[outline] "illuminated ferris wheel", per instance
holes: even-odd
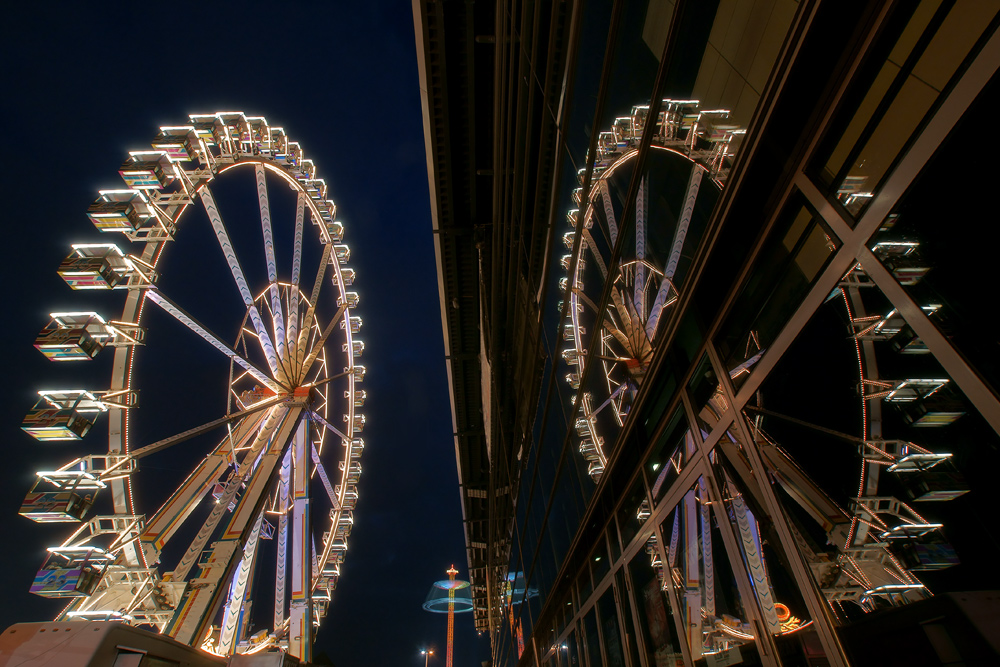
[[[227,112],[191,116],[185,125],[161,127],[150,149],[132,152],[119,171],[126,188],[103,191],[86,212],[96,229],[121,241],[74,245],[58,271],[73,290],[115,290],[125,302],[115,320],[90,311],[54,313],[34,345],[53,362],[88,361],[108,346],[113,357],[110,378],[80,380],[87,389],[43,389],[21,428],[40,442],[81,440],[100,417],[108,423],[108,449],[77,456],[56,470],[40,471],[19,513],[39,523],[76,523],[76,530],[52,547],[30,590],[35,594],[69,601],[56,620],[117,619],[159,630],[182,642],[227,656],[279,646],[302,659],[310,657],[313,634],[325,615],[348,547],[361,470],[365,370],[353,270],[347,266],[351,254],[325,183],[298,143],[263,118]],[[163,311],[185,339],[171,348],[181,356],[198,346],[230,372],[205,386],[186,384],[167,405],[139,405],[139,388],[149,379],[137,369],[137,359],[164,343],[145,331],[149,303]],[[210,275],[199,263],[187,266],[169,250],[185,226],[198,226],[203,208],[222,281],[197,280],[173,294],[162,273]],[[168,411],[184,424],[185,396],[218,405],[216,419],[149,442],[130,432],[134,410]],[[214,305],[201,318],[237,314],[215,333],[185,307],[185,299],[207,302]],[[225,197],[214,194],[241,185],[248,194],[224,222]],[[182,468],[187,476],[161,494],[163,463]],[[248,250],[256,265],[241,262],[236,249]],[[188,440],[202,443],[195,455]]]
[[[562,268],[575,274],[562,280],[560,287],[569,297],[569,318],[562,333],[569,345],[561,355],[574,370],[565,377],[572,389],[579,389],[589,351],[585,347],[590,327],[598,332],[593,339],[599,349],[594,357],[601,386],[583,392],[575,426],[591,478],[599,480],[606,466],[605,435],[622,427],[660,339],[662,323],[676,301],[679,287],[721,187],[717,178],[742,139],[743,130],[727,122],[728,111],[697,111],[697,103],[667,101],[632,210],[633,225],[622,224],[626,192],[635,167],[638,142],[644,128],[649,107],[635,107],[630,116],[617,119],[610,131],[600,133],[590,197],[583,202],[580,188],[574,192],[574,202],[583,209],[571,209],[566,216],[572,229],[562,236],[566,247],[577,252],[562,257]],[[694,136],[708,137],[711,146],[703,165],[689,155]],[[609,281],[611,302],[604,313],[598,313],[599,290]],[[616,245],[621,248],[621,257],[613,275],[609,273],[610,258]],[[665,240],[663,228],[673,228]]]
[[[638,106],[599,135],[589,192],[575,190],[563,241],[570,252],[561,259],[567,274],[559,283],[567,306],[562,328],[565,380],[574,391],[576,445],[594,482],[600,482],[612,446],[626,423],[686,278],[686,274],[746,131],[731,123],[728,110],[703,110],[695,100],[664,100],[658,118],[649,119],[647,106]],[[880,375],[877,349],[916,356],[928,351],[896,310],[877,299],[862,265],[854,265],[824,305],[845,312],[850,328],[850,353],[858,372],[861,437],[825,430],[854,444],[854,453],[839,458],[858,478],[856,496],[836,501],[767,430],[787,416],[765,409],[761,391],[743,408],[769,479],[798,507],[796,543],[834,616],[918,600],[930,594],[915,572],[945,568],[957,562],[954,551],[939,533],[941,526],[913,504],[954,499],[969,490],[947,454],[883,434],[883,405],[899,407],[907,426],[933,427],[955,422],[965,411],[949,392],[948,378],[924,375],[892,380]],[[750,444],[738,429],[730,429],[707,457],[715,480],[700,477],[681,497],[645,546],[664,591],[672,588],[693,657],[724,650],[755,639],[745,606],[725,596],[717,580],[720,560],[727,557],[717,535],[719,522],[730,523],[751,582],[749,590],[763,625],[773,636],[794,633],[812,623],[789,586],[775,582],[784,556],[762,536],[757,516],[760,476],[755,476],[744,452]],[[697,457],[698,444],[730,408],[718,382],[696,410],[701,433],[676,432],[665,457],[653,464],[650,491],[656,499]],[[902,285],[913,285],[927,272],[917,243],[889,235],[871,249]],[[767,351],[753,327],[724,362],[734,385],[743,379]],[[636,179],[637,147],[648,121],[656,124],[642,173]],[[833,249],[833,242],[818,225],[812,238],[815,247]],[[644,522],[653,512],[645,498],[634,512]],[[792,418],[809,433],[823,428]],[[635,179],[639,184],[632,200],[627,192]],[[932,315],[940,306],[927,303],[923,310]],[[602,308],[605,285],[609,296]]]

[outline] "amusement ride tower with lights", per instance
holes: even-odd
[[[450,579],[437,581],[433,584],[423,605],[424,610],[436,613],[448,613],[446,667],[452,667],[453,659],[454,615],[460,613],[472,612],[473,606],[469,581],[455,580],[458,573],[453,564],[446,572]]]

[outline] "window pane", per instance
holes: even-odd
[[[792,198],[778,220],[776,231],[760,252],[737,300],[728,313],[716,338],[716,344],[735,386],[741,386],[757,361],[780,332],[836,249],[837,241],[821,224],[818,216],[800,199]]]
[[[642,649],[646,657],[646,664],[655,667],[673,667],[678,664],[682,664],[682,655],[676,632],[676,627],[668,598],[662,587],[662,582],[657,570],[661,565],[657,552],[651,555],[644,551],[636,554],[629,565],[637,614],[637,622],[641,636]]]
[[[599,587],[600,583],[610,570],[610,561],[604,539],[603,534],[598,540],[597,545],[590,556],[590,563],[593,573],[593,578],[595,587]]]
[[[819,174],[852,215],[860,214],[951,81],[974,46],[994,19],[1000,6],[997,1],[943,3],[939,0],[926,0],[920,3],[901,3],[887,24],[869,62],[863,65],[853,90],[849,91],[835,127],[842,127],[840,136],[826,142],[833,147],[826,151]]]
[[[996,250],[1000,247],[1000,234],[996,225],[986,223],[982,213],[990,206],[991,193],[987,189],[973,188],[940,197],[927,197],[926,193],[937,190],[954,177],[956,165],[964,159],[965,139],[992,116],[1000,89],[1000,79],[994,77],[907,191],[870,242],[870,247],[915,302],[923,308],[937,327],[995,390],[1000,388],[1000,348],[994,327],[990,326],[984,309],[983,289],[995,281]],[[902,323],[902,328],[896,325],[890,345],[907,355],[922,355],[930,352],[909,327]],[[983,137],[982,147],[988,154],[996,151],[998,141],[991,135]],[[968,226],[968,233],[958,233],[954,225],[942,221],[961,221]]]
[[[614,587],[610,586],[601,597],[598,604],[601,619],[602,635],[604,646],[605,666],[610,667],[625,667],[625,662],[621,636],[614,596]]]
[[[597,610],[596,605],[585,615],[583,623],[583,630],[585,637],[586,648],[590,667],[604,667],[604,662],[601,655],[596,614]]]
[[[682,619],[681,626],[687,629],[686,639],[694,659],[731,650],[737,651],[751,665],[755,659],[754,630],[739,594],[733,572],[716,523],[713,518],[705,480],[700,477],[661,525],[660,533],[664,540],[667,557],[666,570],[675,589]]]
[[[667,426],[657,440],[653,449],[646,461],[643,468],[652,496],[654,505],[669,489],[684,468],[694,448],[682,410],[677,409]]]

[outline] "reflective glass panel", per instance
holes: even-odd
[[[663,588],[662,573],[662,563],[654,542],[652,553],[641,551],[635,555],[629,565],[629,572],[632,578],[632,589],[634,594],[638,626],[646,664],[655,667],[674,667],[683,661],[675,623],[667,594]]]

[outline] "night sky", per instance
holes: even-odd
[[[4,388],[0,425],[6,458],[0,489],[0,531],[6,543],[0,551],[0,629],[16,622],[49,620],[63,605],[27,593],[32,577],[44,559],[45,547],[60,543],[72,530],[71,524],[39,525],[16,514],[37,470],[56,466],[83,454],[106,452],[106,421],[100,421],[83,443],[38,443],[18,428],[38,389],[66,384],[97,389],[108,383],[109,350],[88,366],[51,364],[30,346],[52,311],[93,309],[112,319],[119,315],[104,296],[72,291],[54,272],[74,242],[114,242],[126,248],[124,236],[97,233],[84,214],[99,190],[124,187],[116,171],[129,150],[146,150],[159,125],[185,125],[188,114],[241,110],[283,127],[316,163],[344,222],[362,304],[367,425],[359,502],[342,577],[315,647],[341,666],[422,664],[419,648],[430,645],[443,665],[447,620],[420,609],[427,591],[452,563],[467,577],[435,270],[411,6],[403,0],[356,3],[242,3],[225,10],[208,3],[132,3],[98,11],[86,3],[28,3],[6,11],[2,24],[3,102],[0,108],[7,157],[2,167],[4,250],[1,274],[6,293],[2,344]],[[216,416],[225,390],[225,374],[197,373],[206,345],[194,340],[190,350],[169,340],[172,324],[160,312],[148,322],[149,345],[139,367],[141,439],[159,434],[173,420],[191,426]],[[219,253],[202,214],[191,219],[163,265],[174,270],[172,297],[220,317],[238,300]],[[146,498],[163,494],[196,463],[197,447],[182,448],[154,462],[160,473],[142,478]],[[456,666],[475,665],[488,657],[488,637],[478,637],[470,613],[456,618]],[[240,215],[239,191],[233,191],[228,210]],[[201,271],[201,252],[218,266]],[[213,312],[213,294],[225,305]],[[259,240],[259,219],[249,226]]]

